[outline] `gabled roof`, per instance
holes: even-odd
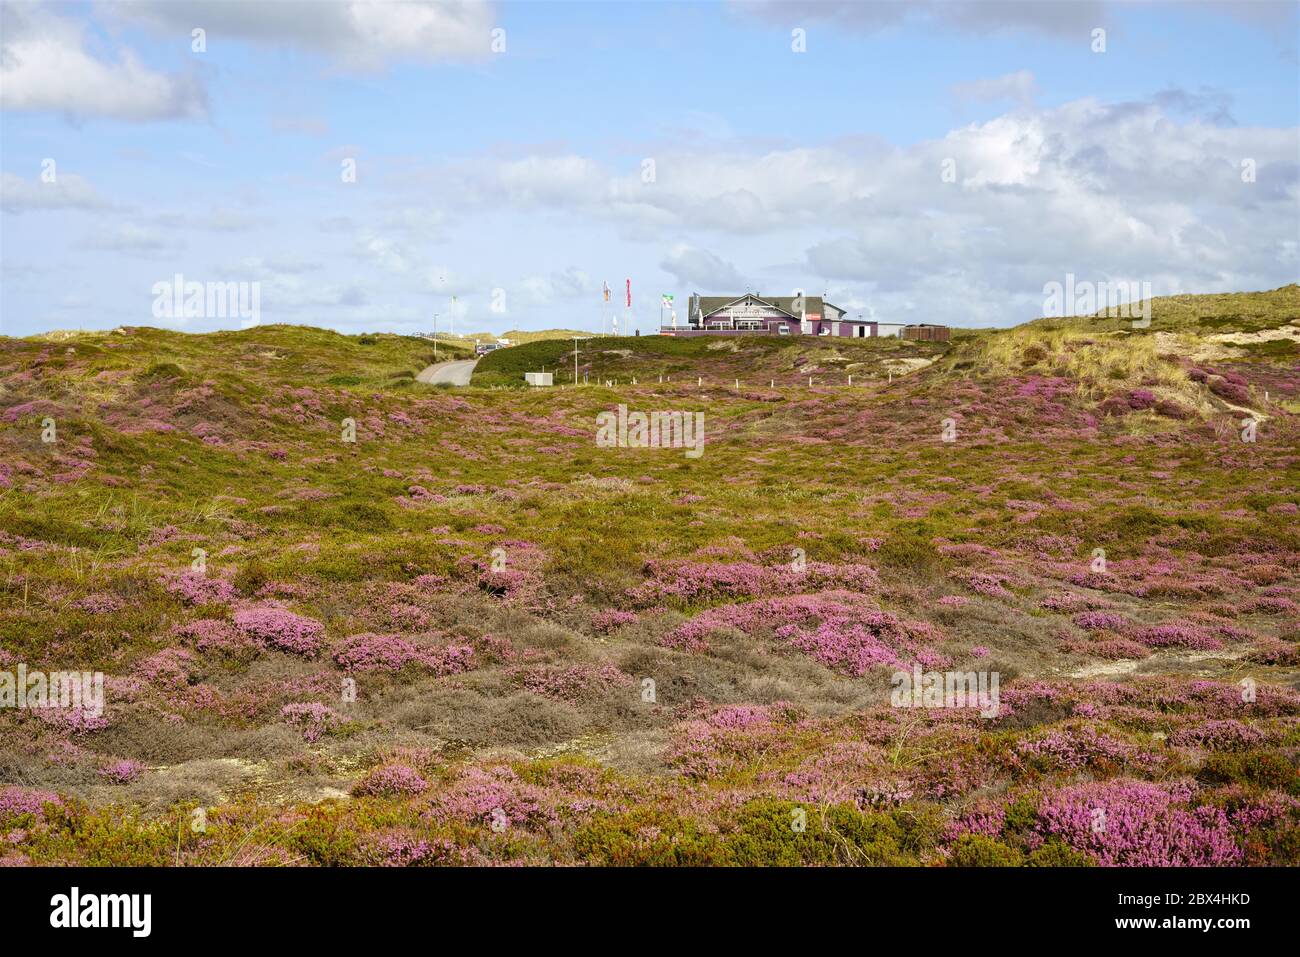
[[[712,297],[708,296],[697,296],[700,314],[705,316],[747,299],[751,299],[774,308],[793,318],[802,318],[795,310],[795,296],[781,297],[761,296],[755,292],[737,297],[729,296]],[[825,315],[825,306],[829,305],[841,313],[846,312],[839,307],[824,301],[822,297],[814,296],[803,296],[804,312],[816,315]]]

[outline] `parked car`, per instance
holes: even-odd
[[[503,347],[500,343],[476,343],[474,352],[476,356],[482,356]]]

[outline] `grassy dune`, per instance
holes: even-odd
[[[898,339],[804,341],[774,337],[679,338],[666,336],[622,337],[605,336],[578,343],[578,383],[615,381],[622,384],[656,382],[694,382],[703,377],[714,385],[740,381],[748,387],[805,385],[810,375],[826,384],[847,384],[850,374],[860,383],[872,377],[888,379],[891,367],[899,373],[943,354],[949,346],[945,343],[908,342]],[[574,341],[538,341],[497,351],[485,357],[475,369],[473,385],[523,387],[524,372],[554,371],[556,384],[574,383]]]
[[[1222,331],[1276,328],[1295,312],[1295,286],[1271,293],[1156,302],[1150,331],[1047,322],[931,343],[603,338],[581,344],[587,388],[516,389],[524,371],[572,367],[572,341],[540,340],[488,355],[467,389],[441,390],[411,381],[433,352],[425,340],[276,326],[200,337],[145,329],[0,341],[0,671],[88,669],[107,675],[103,713],[0,708],[0,860],[6,863],[451,865],[483,863],[746,864],[1300,864],[1300,693],[1300,365],[1292,353],[1213,340]],[[705,413],[705,453],[597,446],[596,415],[617,408]],[[914,669],[998,674],[999,712],[891,705],[891,675]]]

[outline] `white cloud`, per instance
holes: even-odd
[[[266,46],[287,46],[323,55],[348,70],[375,71],[395,62],[433,62],[477,59],[490,55],[495,16],[492,5],[474,0],[338,0],[307,4],[284,2],[231,2],[227,0],[135,0],[110,4],[118,18],[143,22],[165,32],[179,31],[186,37],[195,26],[206,30],[209,50],[229,38]]]
[[[82,239],[82,246],[86,248],[118,252],[151,253],[166,250],[175,250],[184,246],[184,242],[173,237],[165,235],[148,227],[129,222],[101,227]]]
[[[565,270],[553,272],[546,276],[535,275],[524,278],[518,284],[520,302],[526,306],[538,307],[560,302],[573,302],[592,297],[597,288],[590,276],[576,267],[569,267]]]
[[[107,208],[110,204],[99,195],[86,179],[76,174],[56,174],[55,182],[46,182],[38,178],[28,180],[10,173],[0,173],[0,209],[14,213],[32,210],[73,209],[98,210]]]
[[[206,91],[194,77],[158,73],[143,65],[130,50],[119,49],[114,60],[99,59],[88,51],[84,26],[30,2],[5,2],[0,5],[0,109],[23,111],[54,111],[74,117],[104,117],[130,121],[145,121],[206,116],[207,108]]]
[[[709,251],[682,244],[674,247],[660,264],[660,268],[672,275],[684,286],[694,291],[717,292],[735,292],[743,289],[746,285],[745,279],[735,267]]]
[[[1274,288],[1300,275],[1295,239],[1300,227],[1300,129],[1233,126],[1216,120],[1227,108],[1217,95],[1174,90],[1141,101],[1110,104],[1087,98],[1048,109],[1026,104],[1007,114],[902,148],[870,138],[765,151],[666,148],[657,152],[655,182],[642,182],[639,166],[613,167],[579,155],[455,162],[420,176],[421,190],[442,189],[441,202],[462,211],[509,208],[545,212],[581,228],[594,222],[612,224],[625,236],[659,242],[688,230],[699,240],[671,252],[660,266],[683,283],[718,289],[742,288],[733,258],[786,263],[744,275],[761,288],[773,283],[831,281],[853,287],[853,294],[881,311],[911,309],[962,324],[1029,318],[1040,305],[1042,284],[1070,272],[1095,279],[1150,280],[1157,295],[1176,291]],[[1242,182],[1242,159],[1254,159],[1258,181]],[[1013,77],[1003,88],[1028,89],[1027,80]],[[954,181],[942,178],[948,160]]]
[[[1033,103],[1038,93],[1033,73],[1025,69],[994,78],[987,78],[954,84],[952,90],[954,96],[963,101],[986,102],[1001,100],[1008,100],[1027,105]]]
[[[357,251],[366,259],[387,272],[399,274],[409,273],[416,264],[416,255],[403,244],[387,236],[381,235],[370,229],[364,229],[357,239]]]
[[[800,0],[732,0],[735,8],[769,21],[793,26],[803,23],[829,22],[838,27],[866,33],[876,32],[910,21],[918,21],[973,34],[1029,32],[1060,37],[1087,37],[1090,28],[1104,24],[1107,6],[1099,0],[1072,0],[1068,2],[1034,2],[1030,0],[853,0],[820,0],[810,3]]]

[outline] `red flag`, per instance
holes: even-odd
[[[630,308],[632,304],[631,291],[631,285],[630,278],[626,280],[627,296],[627,307]]]

